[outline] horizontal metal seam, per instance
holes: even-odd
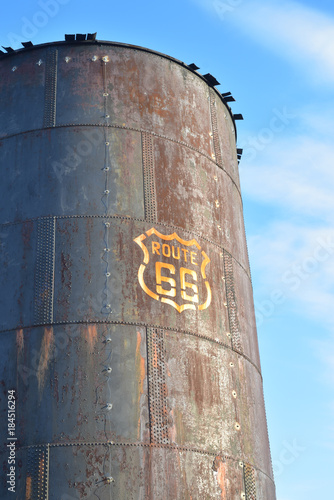
[[[169,449],[184,452],[189,452],[196,453],[207,456],[215,457],[219,456],[223,459],[232,461],[236,463],[242,462],[247,465],[260,472],[273,482],[273,479],[268,474],[258,467],[253,464],[246,462],[241,458],[237,458],[219,451],[215,452],[211,452],[207,450],[203,450],[196,448],[175,445],[154,443],[126,443],[109,441],[99,442],[82,442],[60,443],[62,442],[54,443],[50,443],[22,446],[15,448],[18,450],[24,450],[34,448],[40,448],[47,447],[52,448],[63,447],[96,446],[104,446],[137,447],[148,448]]]
[[[241,356],[249,362],[256,370],[259,374],[262,381],[262,376],[260,368],[246,355],[242,352],[236,349],[225,343],[209,337],[204,335],[199,334],[194,332],[183,330],[173,327],[164,327],[160,325],[154,325],[141,322],[128,322],[104,320],[92,320],[72,321],[66,320],[68,321],[60,321],[47,324],[45,323],[29,325],[24,326],[20,325],[14,328],[8,329],[0,330],[0,333],[5,333],[15,331],[19,328],[23,330],[38,327],[46,326],[50,326],[91,324],[104,324],[115,325],[134,326],[150,328],[155,328],[162,329],[168,331],[175,332],[199,338],[216,344],[222,347],[229,349],[237,354]]]
[[[226,171],[224,167],[207,154],[200,150],[182,141],[177,140],[148,130],[131,127],[127,127],[119,125],[93,124],[65,124],[61,125],[56,125],[52,127],[48,127],[29,130],[6,136],[0,138],[0,141],[24,134],[37,132],[50,129],[77,127],[103,127],[134,131],[136,132],[143,133],[151,134],[153,136],[167,140],[174,143],[179,144],[192,150],[198,153],[206,158],[213,163],[219,168],[225,172],[235,186],[241,199],[241,192],[237,184],[230,174]]]
[[[108,219],[123,220],[141,222],[148,224],[151,222],[148,222],[144,219],[125,216],[109,215],[63,215],[55,216],[49,215],[47,216],[37,217],[20,221],[11,222],[0,224],[0,227],[5,227],[35,221],[46,219],[53,217],[57,220],[67,219],[88,218]],[[163,222],[156,222],[155,224],[174,230],[181,231],[185,233],[190,235],[191,239],[195,236],[200,239],[204,241],[208,242],[217,248],[221,251],[225,251],[229,253],[225,248],[212,240],[201,235],[195,231],[191,231],[188,229],[184,229],[178,226],[171,225]],[[251,282],[250,274],[248,270],[231,254],[233,260],[242,268]]]

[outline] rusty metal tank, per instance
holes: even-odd
[[[225,94],[217,92],[215,79],[171,57],[137,46],[67,37],[67,41],[27,47],[0,55],[0,247],[1,465],[1,498],[66,500],[73,499],[178,499],[275,500],[275,493],[269,448],[253,302],[238,173],[235,121]]]

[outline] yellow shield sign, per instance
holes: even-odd
[[[180,313],[186,309],[203,311],[210,306],[212,296],[211,288],[206,276],[206,267],[210,262],[209,258],[195,239],[187,241],[182,239],[175,233],[167,236],[152,228],[134,239],[143,252],[143,262],[138,269],[138,280],[141,287],[147,295],[156,300],[170,305]]]

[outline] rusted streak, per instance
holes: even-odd
[[[24,335],[23,328],[16,330],[16,339],[17,353],[18,357],[23,353],[24,345]]]
[[[216,474],[216,479],[221,490],[221,500],[230,500],[227,498],[226,483],[226,462],[224,461],[225,457],[220,456],[216,456],[213,466],[213,470]]]
[[[94,349],[96,343],[98,339],[97,336],[97,330],[96,325],[87,325],[86,336],[86,337],[88,344],[90,353],[92,353]]]
[[[38,366],[37,373],[38,385],[40,396],[43,390],[45,382],[45,377],[48,367],[54,342],[54,338],[53,327],[44,327],[44,334],[40,351],[39,365]]]
[[[32,500],[32,480],[31,476],[28,475],[26,478],[26,487],[25,500]]]
[[[137,331],[136,359],[136,370],[138,386],[138,394],[137,399],[138,408],[140,405],[140,400],[144,392],[145,371],[145,359],[141,355],[141,351],[140,353],[142,339],[141,332]],[[137,435],[138,440],[140,437],[141,417],[140,416],[138,420]]]

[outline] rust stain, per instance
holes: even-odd
[[[44,334],[40,351],[39,365],[38,366],[37,372],[38,386],[40,395],[43,390],[45,382],[45,377],[49,362],[51,358],[51,353],[54,342],[54,335],[52,327],[44,327]]]
[[[214,472],[216,472],[216,479],[218,483],[221,490],[221,499],[224,500],[228,500],[227,496],[226,485],[226,464],[223,460],[221,456],[217,456],[214,461],[213,468]]]
[[[24,246],[28,246],[30,245],[31,235],[34,227],[34,223],[31,221],[26,221],[22,226],[22,237]]]
[[[91,353],[93,352],[95,344],[97,341],[97,330],[96,325],[88,325],[87,328],[86,334],[86,338],[88,342],[89,349]]]
[[[142,395],[144,391],[145,369],[145,359],[141,355],[140,350],[142,338],[140,331],[137,331],[136,359],[135,363],[136,369],[136,374],[138,385],[138,406],[140,406],[140,400]],[[138,429],[137,436],[140,440],[140,428],[141,418],[139,418],[138,423]]]
[[[24,348],[24,338],[23,329],[19,329],[17,330],[16,331],[16,338],[17,354],[18,358],[22,353]]]
[[[32,480],[31,476],[27,476],[26,479],[26,491],[25,500],[31,500],[32,498],[31,493],[32,495]]]

